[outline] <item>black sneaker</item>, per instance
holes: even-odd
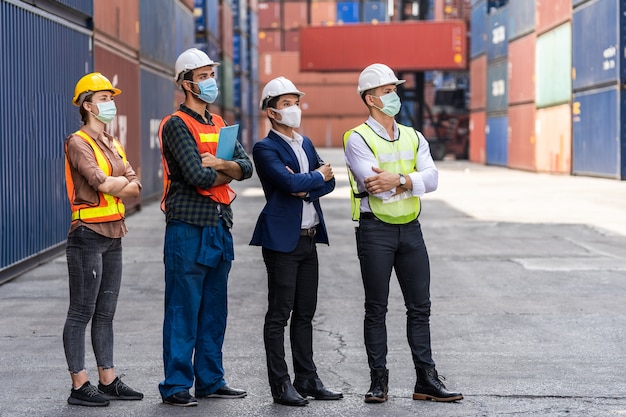
[[[72,388],[70,396],[67,401],[69,405],[70,404],[75,405],[90,406],[94,407],[99,406],[109,406],[109,401],[95,386],[91,385],[89,381],[86,381],[80,388],[76,389]]]
[[[211,394],[201,396],[201,398],[214,398],[231,399],[242,398],[246,396],[247,392],[243,390],[235,389],[225,385],[219,389]]]
[[[170,396],[164,399],[163,402],[170,405],[186,407],[189,406],[197,406],[198,404],[197,400],[186,391],[181,391]]]
[[[115,380],[108,385],[104,385],[101,383],[99,383],[98,388],[105,396],[108,400],[139,400],[143,399],[144,395],[139,392],[134,390],[127,385],[121,381],[120,377],[116,377]]]

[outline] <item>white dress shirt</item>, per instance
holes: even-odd
[[[300,173],[309,173],[309,163],[305,152],[302,147],[303,137],[294,131],[293,134],[293,139],[273,129],[272,130],[290,145],[298,160],[300,168]],[[319,223],[319,217],[312,202],[303,201],[302,220],[301,229],[308,229],[313,227]],[[322,173],[319,174],[323,177]]]
[[[354,176],[359,192],[367,191],[364,182],[365,178],[377,175],[371,167],[379,167],[376,157],[359,134],[352,132],[348,138],[345,148],[345,161]],[[417,132],[419,139],[419,148],[417,154],[417,171],[408,174],[412,182],[412,196],[422,197],[425,193],[435,191],[438,185],[438,172],[430,153],[428,142],[421,133]],[[384,127],[370,116],[366,122],[382,139],[392,141]],[[373,195],[383,200],[387,200],[395,194],[396,188],[391,190]],[[361,212],[371,212],[368,197],[361,198]],[[393,141],[398,140],[399,130],[396,122],[394,120],[394,136]]]

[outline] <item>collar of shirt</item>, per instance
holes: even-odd
[[[399,130],[395,119],[393,123],[394,129],[394,139],[389,138],[389,136],[386,130],[380,123],[370,116],[366,122],[374,131],[376,133],[383,138],[392,141],[398,140],[399,136]]]
[[[300,134],[295,131],[293,131],[293,138],[287,136],[273,129],[271,129],[272,131],[278,135],[285,141],[289,144],[292,145],[297,144],[301,146],[303,142],[303,138]]]
[[[214,124],[212,121],[212,116],[208,109],[205,109],[205,117],[207,121],[208,119],[208,123],[205,120],[201,115],[196,112],[192,110],[184,104],[180,104],[179,110],[191,116],[196,120],[203,124],[209,124],[209,125],[213,126]]]

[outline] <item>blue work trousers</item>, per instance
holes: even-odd
[[[232,236],[228,228],[224,225],[213,227],[200,227],[178,221],[169,221],[166,228],[164,248],[165,278],[165,314],[163,328],[163,357],[165,378],[158,386],[163,399],[182,391],[189,391],[195,381],[195,395],[200,397],[213,393],[226,384],[222,361],[222,351],[227,319],[227,288],[228,276],[234,256]]]
[[[388,224],[376,219],[362,218],[356,231],[357,248],[365,294],[364,336],[369,366],[373,369],[386,368],[387,342],[386,317],[388,303],[390,279],[393,268],[396,274],[404,299],[407,317],[406,328],[408,341],[415,367],[434,367],[435,363],[432,358],[429,321],[430,315],[430,271],[428,254],[423,238],[420,223],[416,220],[407,224],[398,225]]]

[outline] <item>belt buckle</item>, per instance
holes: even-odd
[[[316,227],[311,227],[313,228],[306,229],[302,229],[302,235],[304,235],[310,238],[314,238],[316,235]]]

